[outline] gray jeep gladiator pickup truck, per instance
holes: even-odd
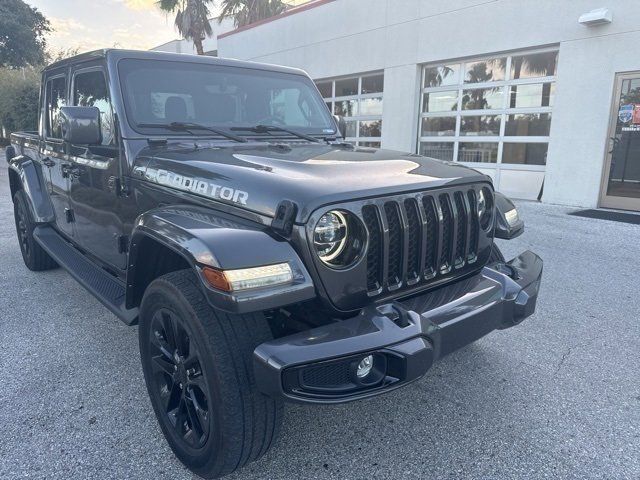
[[[280,428],[284,401],[325,404],[357,400],[393,390],[422,377],[437,359],[491,332],[518,324],[534,312],[542,271],[542,259],[528,251],[507,262],[494,243],[494,237],[508,239],[522,233],[524,226],[513,204],[494,190],[489,177],[461,165],[394,151],[355,147],[344,141],[344,122],[332,116],[311,79],[298,69],[206,57],[149,52],[106,50],[83,54],[48,66],[43,73],[38,131],[13,134],[6,152],[19,242],[26,267],[36,271],[62,267],[126,324],[138,324],[141,363],[151,402],[161,428],[176,456],[192,471],[206,478],[220,477],[260,457],[270,448]]]

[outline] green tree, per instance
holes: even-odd
[[[36,8],[32,8],[21,0],[0,0],[0,66],[6,66],[15,68],[30,65],[38,65],[44,62],[46,41],[45,36],[51,29],[49,22]]]
[[[287,9],[287,5],[281,0],[222,0],[221,4],[222,8],[221,14],[218,21],[221,22],[223,18],[231,16],[234,17],[234,23],[236,27],[241,27],[279,14],[283,12]]]
[[[175,13],[175,24],[180,34],[186,39],[192,41],[196,49],[198,55],[204,55],[204,52],[202,43],[205,38],[211,36],[213,32],[209,20],[209,4],[213,4],[213,0],[158,0],[157,5],[163,10],[170,13]]]
[[[14,69],[4,68],[0,69],[0,137],[7,136],[12,132],[20,130],[36,130],[38,113],[39,97],[40,73],[38,68],[27,67],[22,69]]]

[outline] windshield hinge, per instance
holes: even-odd
[[[275,231],[287,237],[291,235],[297,212],[297,205],[293,202],[289,200],[282,200],[277,206],[274,218],[272,221],[271,226]]]
[[[126,235],[121,235],[117,237],[118,249],[118,253],[127,253],[129,249],[129,237]]]

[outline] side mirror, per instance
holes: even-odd
[[[101,143],[100,110],[96,107],[65,106],[60,109],[60,121],[63,140],[69,143],[79,145],[97,145]]]
[[[343,116],[334,115],[334,117],[338,131],[343,138],[346,138],[346,123]]]

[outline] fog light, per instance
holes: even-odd
[[[373,367],[373,355],[368,355],[361,360],[357,367],[356,374],[359,379],[365,378],[371,371]]]

